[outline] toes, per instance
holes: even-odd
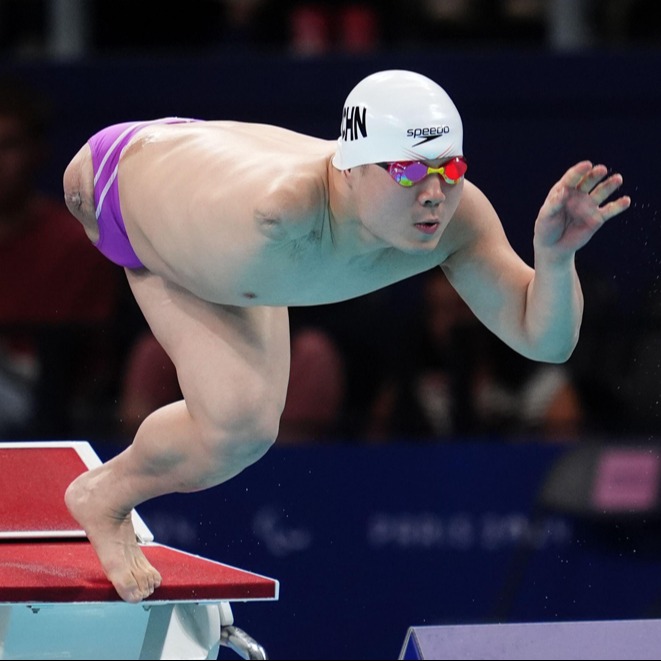
[[[142,599],[149,597],[153,593],[155,588],[153,580],[149,573],[144,573],[137,576],[136,575],[137,589],[141,595]]]
[[[132,578],[133,582],[136,587],[136,594],[139,590],[142,600],[152,595],[161,584],[162,580],[160,573],[154,568],[141,553],[140,556],[134,559],[132,570]]]
[[[152,572],[141,568],[137,569],[135,567],[127,572],[123,572],[119,575],[109,575],[109,578],[113,584],[117,592],[122,599],[130,603],[137,603],[147,598],[153,594],[157,586]]]
[[[131,603],[137,603],[141,601],[145,598],[144,592],[135,580],[133,576],[129,575],[130,576],[124,576],[120,579],[110,579],[120,597],[125,601]]]
[[[129,603],[140,603],[145,597],[144,593],[140,590],[136,590],[136,591],[129,594],[125,600]]]

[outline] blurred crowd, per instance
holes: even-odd
[[[624,333],[609,286],[582,273],[587,307],[582,337],[574,356],[564,365],[537,364],[520,357],[483,328],[449,284],[439,268],[384,290],[341,304],[291,310],[292,369],[287,403],[282,419],[280,443],[333,442],[385,443],[403,439],[430,442],[469,438],[571,442],[583,438],[625,434],[653,437],[661,431],[658,388],[661,365],[661,299],[653,282],[642,312]],[[129,292],[123,271],[100,256],[58,198],[52,199],[39,192],[38,175],[48,157],[49,109],[44,98],[15,79],[0,80],[0,409],[0,439],[43,438],[84,438],[119,444],[128,444],[143,419],[154,409],[181,397],[173,364],[153,338]]]
[[[0,0],[0,50],[6,54],[28,57],[47,56],[54,53],[111,55],[124,54],[206,52],[225,48],[287,51],[304,57],[332,53],[361,53],[390,49],[411,49],[435,46],[467,47],[514,46],[574,49],[595,46],[657,46],[661,35],[661,8],[656,0],[410,0],[405,3],[383,0],[198,0],[182,9],[167,10],[159,0]],[[153,28],[157,16],[158,30]]]

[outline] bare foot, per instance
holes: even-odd
[[[92,471],[81,474],[68,488],[65,495],[65,502],[71,514],[85,531],[98,557],[106,575],[124,601],[136,603],[150,596],[161,583],[161,575],[149,562],[138,545],[130,514],[114,511],[108,503],[102,489],[98,488],[108,476],[104,474],[104,466]]]

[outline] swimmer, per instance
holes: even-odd
[[[447,93],[434,81],[413,72],[394,70],[369,75],[351,91],[343,108],[339,140],[324,140],[268,125],[169,118],[108,127],[91,138],[71,161],[64,174],[65,201],[99,251],[125,269],[133,293],[154,334],[175,364],[184,399],[158,410],[145,419],[128,448],[103,465],[78,477],[66,491],[67,506],[86,532],[110,581],[124,601],[139,602],[152,594],[162,579],[139,549],[129,516],[133,507],[165,493],[205,490],[229,479],[263,456],[275,441],[287,390],[289,363],[288,306],[318,305],[358,297],[438,266],[480,320],[513,349],[536,361],[564,362],[578,341],[583,302],[573,256],[605,222],[630,207],[629,197],[611,198],[623,182],[604,165],[584,161],[570,167],[551,188],[534,224],[534,270],[510,246],[497,213],[480,189],[467,179],[461,116]]]

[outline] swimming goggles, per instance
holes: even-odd
[[[431,174],[439,174],[449,184],[456,184],[465,174],[467,170],[467,160],[462,156],[457,156],[446,162],[441,166],[437,168],[429,167],[425,163],[417,161],[402,161],[387,163],[379,163],[378,165],[387,171],[394,181],[405,187],[410,187],[414,184],[422,180],[427,176]]]

